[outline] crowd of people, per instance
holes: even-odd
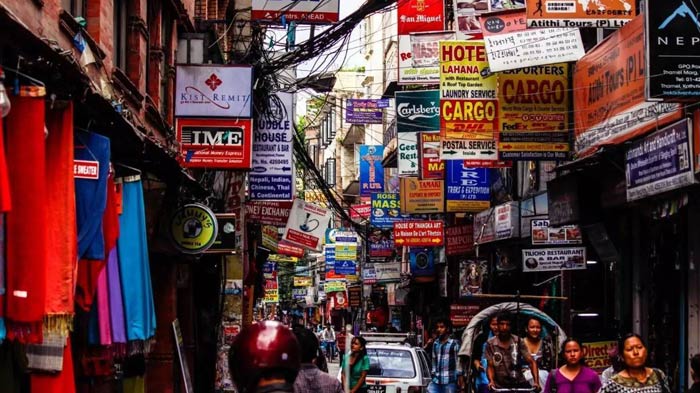
[[[543,332],[542,322],[536,318],[528,318],[524,337],[513,334],[511,315],[504,313],[490,319],[485,329],[475,340],[471,357],[466,369],[460,366],[464,359],[459,359],[460,341],[453,337],[449,319],[441,318],[436,321],[434,333],[424,346],[431,360],[431,381],[427,388],[428,393],[446,393],[471,392],[470,385],[480,392],[542,391],[548,393],[671,393],[665,372],[647,365],[647,347],[638,334],[628,334],[619,341],[613,365],[601,375],[585,365],[583,346],[577,339],[570,337],[563,341],[559,353],[555,353],[556,345]],[[340,380],[326,373],[324,343],[338,339],[330,324],[320,332],[301,326],[289,328],[279,322],[265,321],[248,326],[236,337],[229,354],[229,365],[232,377],[240,393],[367,393],[367,374],[370,368],[365,339],[360,336],[352,337],[350,349],[345,355],[339,352],[341,375]],[[693,383],[687,393],[700,393],[700,355],[696,355],[690,361]],[[467,381],[466,375],[473,375],[473,381]],[[558,355],[562,362],[554,361]],[[334,349],[329,349],[332,357]]]

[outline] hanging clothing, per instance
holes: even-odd
[[[109,291],[107,279],[107,269],[103,269],[98,278],[97,293],[97,307],[99,336],[99,344],[107,346],[112,344],[112,338],[110,318],[109,299]]]
[[[66,108],[47,112],[47,128],[49,132],[46,142],[46,160],[45,179],[50,197],[45,199],[46,206],[51,215],[51,219],[47,221],[48,235],[48,242],[46,282],[45,328],[51,333],[67,336],[72,328],[72,321],[74,313],[74,299],[73,295],[76,282],[77,246],[77,231],[75,197],[73,134],[73,107],[71,101]]]
[[[8,146],[14,146],[7,153],[11,198],[22,203],[16,203],[6,217],[7,244],[6,277],[6,322],[9,338],[15,338],[23,342],[41,342],[41,328],[45,311],[46,295],[46,276],[48,257],[48,213],[46,200],[49,195],[46,188],[45,173],[46,160],[44,123],[45,117],[45,106],[44,97],[31,97],[19,96],[13,98],[11,111],[6,119]]]
[[[61,372],[55,374],[37,373],[30,374],[30,384],[32,393],[72,393],[76,392],[74,369],[71,347],[70,342],[70,337],[68,337],[63,352],[63,368]]]
[[[0,117],[0,213],[8,211],[11,209],[11,198],[9,177],[6,159],[3,128],[3,122]]]
[[[12,340],[8,340],[0,344],[0,385],[3,389],[3,393],[19,393],[21,389],[23,377],[27,371],[27,359],[24,351],[24,347],[20,342]]]
[[[105,259],[105,248],[103,232],[103,217],[107,201],[107,187],[110,157],[110,142],[108,138],[94,133],[75,130],[75,160],[87,161],[92,165],[98,165],[96,176],[92,178],[75,178],[76,208],[78,235],[78,255],[81,259],[101,261]]]
[[[120,236],[118,242],[118,250],[120,274],[123,296],[125,323],[128,341],[138,340],[145,341],[155,336],[156,320],[151,279],[147,240],[147,235],[142,184],[139,176],[131,176],[126,178],[116,179],[122,183],[122,202],[123,212],[119,218]]]
[[[107,277],[108,283],[110,319],[111,324],[112,340],[113,344],[126,344],[127,341],[126,336],[124,312],[124,308],[122,300],[122,288],[119,270],[118,253],[115,247],[110,253],[107,265]]]

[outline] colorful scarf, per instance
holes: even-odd
[[[109,304],[112,339],[113,344],[127,344],[125,327],[124,308],[122,300],[122,289],[119,271],[119,265],[117,249],[115,248],[110,253],[107,268],[107,278],[109,286]]]
[[[4,140],[3,129],[3,122],[0,118],[0,212],[5,212],[11,210],[11,200],[10,185],[7,164],[6,164]]]
[[[74,368],[69,337],[63,351],[63,362],[62,371],[56,374],[46,374],[34,373],[30,374],[30,381],[31,393],[72,393],[76,392]]]
[[[149,350],[147,341],[154,336],[156,327],[156,320],[150,271],[142,184],[139,177],[132,177],[124,180],[122,187],[123,212],[120,218],[120,235],[118,243],[119,263],[126,323],[127,338],[130,342],[136,340],[141,343],[130,343],[130,354]]]
[[[8,136],[7,140],[8,146],[13,146],[7,153],[11,198],[22,203],[16,203],[7,215],[7,245],[6,278],[7,282],[6,311],[5,315],[9,338],[15,338],[20,341],[36,343],[41,341],[41,329],[46,303],[46,274],[48,258],[48,227],[47,192],[45,178],[45,167],[46,163],[44,123],[45,115],[45,106],[44,97],[21,97],[13,97],[11,111],[7,119]]]
[[[47,111],[47,126],[49,133],[46,143],[46,176],[47,190],[51,193],[51,197],[44,200],[52,218],[47,221],[48,233],[48,261],[46,279],[45,331],[65,337],[72,328],[72,322],[74,314],[74,299],[73,294],[76,282],[75,271],[77,260],[77,252],[75,196],[73,141],[73,107],[71,102],[65,109]]]

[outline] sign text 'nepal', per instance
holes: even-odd
[[[406,221],[394,223],[394,241],[397,246],[441,246],[444,242],[444,222],[435,220],[433,221]]]

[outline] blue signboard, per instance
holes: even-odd
[[[359,150],[360,160],[360,196],[368,196],[372,193],[380,192],[384,192],[384,174],[382,162],[384,150],[384,146],[380,145],[361,145]]]
[[[686,186],[694,183],[693,164],[689,134],[690,128],[688,119],[684,119],[649,135],[640,140],[633,143],[631,148],[626,153],[627,198],[629,201],[643,198]]]
[[[354,275],[356,272],[356,263],[353,261],[335,261],[334,266],[335,273],[341,275]]]
[[[472,168],[464,166],[464,161],[458,160],[445,160],[446,212],[480,212],[490,207],[490,180],[488,168]]]
[[[433,248],[423,247],[409,247],[409,258],[412,277],[435,277],[435,265]]]
[[[251,200],[292,200],[294,185],[292,184],[294,167],[292,159],[292,143],[293,95],[289,93],[277,93],[281,105],[275,107],[270,118],[255,120],[252,149],[252,167],[249,177],[249,191]]]
[[[371,203],[370,222],[372,227],[379,228],[389,228],[393,229],[393,222],[400,221],[404,218],[400,212],[400,193],[371,193]]]
[[[324,247],[324,251],[325,263],[326,273],[335,271],[334,270],[335,262],[335,246],[328,246],[328,245]]]
[[[383,124],[383,109],[389,106],[389,99],[348,99],[346,103],[346,115],[345,119],[347,123],[354,124]]]

